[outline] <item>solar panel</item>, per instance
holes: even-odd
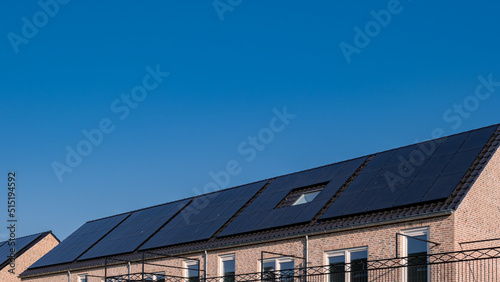
[[[342,186],[347,180],[360,166],[367,158],[356,159],[319,168],[283,176],[276,179],[236,218],[218,235],[223,236],[260,230],[272,227],[278,227],[310,221],[323,207],[327,202]],[[276,207],[291,191],[298,188],[311,187],[325,182],[329,182],[311,202],[293,206]]]
[[[457,173],[461,173],[463,175],[468,171],[470,167],[476,159],[481,151],[482,148],[476,148],[471,150],[460,152],[454,155],[454,157],[450,160],[442,173],[444,175]]]
[[[72,262],[85,252],[89,248],[96,243],[131,214],[129,213],[88,222],[86,223],[74,232],[58,245],[31,266],[30,268],[33,268],[58,264]]]
[[[418,180],[427,179],[429,178],[434,179],[440,175],[441,173],[453,156],[453,154],[449,154],[451,155],[446,155],[437,157],[433,157],[428,160],[427,162],[418,173],[415,178],[414,180]]]
[[[362,191],[372,180],[378,172],[379,171],[370,171],[372,172],[364,173],[360,173],[353,181],[349,186],[347,191],[349,191],[346,193],[357,193]]]
[[[360,193],[358,195],[344,211],[344,214],[354,214],[358,213],[365,212],[372,203],[376,200],[377,196],[381,193],[383,189],[381,188],[377,189],[367,190]]]
[[[392,188],[388,186],[385,186],[377,197],[371,204],[366,211],[372,211],[382,209],[389,207],[392,207],[396,200],[401,196],[408,185],[406,184],[399,184]]]
[[[440,139],[441,142],[439,146],[436,150],[433,155],[435,157],[444,155],[455,154],[462,145],[467,137],[468,137],[469,133],[463,133],[461,134],[455,135],[447,137]]]
[[[482,149],[489,140],[498,127],[499,126],[496,125],[492,126],[473,131],[472,131],[468,137],[462,145],[459,151],[465,151],[473,149],[480,148]]]
[[[388,186],[387,175],[387,171],[383,170],[381,170],[375,175],[367,186],[366,185],[364,190],[368,190],[382,188],[386,186]],[[393,173],[396,173],[396,171],[393,171]]]
[[[434,178],[426,178],[422,180],[416,180],[409,184],[407,188],[403,192],[393,205],[394,206],[399,206],[411,204],[420,202],[423,197],[428,190],[436,179]]]
[[[441,176],[436,180],[427,192],[422,199],[422,201],[429,201],[446,198],[449,196],[458,185],[463,177],[463,173],[458,173],[454,174]]]
[[[335,217],[343,215],[346,208],[348,208],[350,205],[356,198],[359,194],[360,193],[345,193],[345,190],[324,213],[321,217],[321,219],[323,219]]]
[[[146,240],[152,235],[178,212],[188,204],[190,200],[184,200],[177,202],[169,203],[133,212],[133,214],[125,220],[112,231],[80,257],[79,260],[88,259],[125,253],[132,252],[136,249]]]
[[[337,177],[331,180],[325,187],[316,197],[313,201],[314,202],[320,204],[320,203],[316,202],[321,200],[326,202],[325,203],[333,197],[337,192],[346,182],[349,178],[350,177],[347,176],[343,177]],[[323,206],[322,204],[321,209]]]
[[[376,154],[372,159],[340,196],[332,204],[323,215],[321,219],[375,210],[382,209],[428,201],[438,200],[449,197],[471,166],[495,131],[498,125],[486,128],[447,137]]]
[[[0,263],[1,263],[5,262],[10,254],[10,250],[11,246],[5,241],[1,243],[0,248],[0,259],[1,257]]]
[[[339,172],[343,165],[342,163],[336,163],[338,164],[329,165],[325,167],[321,175],[314,181],[313,185],[316,184],[323,183],[331,180]]]
[[[319,167],[321,168],[313,169],[309,170],[305,172],[303,177],[295,184],[295,187],[302,187],[310,185],[316,184],[316,179],[317,179],[322,175],[325,170],[325,167]]]
[[[395,150],[390,150],[392,151],[388,151],[378,154],[377,153],[377,157],[371,160],[362,171],[362,173],[366,173],[370,172],[377,171],[382,167],[391,159],[395,152]]]
[[[418,150],[418,145],[413,145],[409,146],[400,148],[394,150],[394,153],[390,159],[385,163],[383,167],[388,167],[399,166],[402,162],[402,160],[407,160],[411,157],[410,156],[414,151]],[[377,154],[374,158],[378,158],[381,157]]]
[[[273,210],[269,213],[264,213],[261,220],[255,225],[257,225],[262,228],[269,228],[275,225],[273,224],[285,213],[285,209],[275,209],[277,210]]]
[[[202,195],[191,203],[168,223],[140,247],[140,250],[144,250],[171,245],[184,243],[208,239],[213,235],[239,210],[268,182],[266,181],[259,182],[206,195]]]

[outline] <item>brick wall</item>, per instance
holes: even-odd
[[[458,243],[462,242],[496,238],[500,238],[500,151],[497,150],[475,182],[462,202],[455,213],[456,237],[456,249],[460,249]],[[495,246],[500,246],[500,241],[489,242],[463,245],[464,249],[474,249]]]
[[[8,272],[10,268],[8,265],[0,271],[0,281],[10,282],[21,281],[18,277],[19,273],[20,274],[59,243],[55,237],[51,234],[49,234],[36,244],[26,251],[16,259],[15,275]]]

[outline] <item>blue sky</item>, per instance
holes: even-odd
[[[218,1],[216,10],[212,1],[43,1],[51,15],[36,1],[2,3],[0,32],[1,75],[0,82],[0,166],[6,183],[7,171],[14,170],[18,173],[18,236],[50,230],[62,239],[88,220],[192,196],[212,180],[209,173],[223,171],[232,160],[238,162],[238,172],[230,177],[229,187],[394,148],[430,138],[437,127],[446,135],[499,123],[500,82],[500,41],[497,35],[499,3],[495,0],[477,3],[416,1]],[[92,146],[73,168],[66,163],[67,146],[74,150],[83,141]],[[92,144],[81,131],[97,129],[102,121],[114,129]],[[249,136],[260,136],[267,142],[250,154]],[[54,161],[73,171],[61,173],[61,182],[53,168]],[[133,92],[142,100],[127,104],[119,99]],[[285,124],[274,116],[285,109],[292,117]],[[0,210],[6,211],[6,189],[0,197]],[[170,75],[155,79],[150,73],[157,69]],[[270,121],[281,129],[269,136]],[[357,51],[345,57],[342,45]],[[150,90],[141,95],[145,80]],[[2,212],[0,219],[6,224],[6,212]],[[478,79],[491,80],[488,87]],[[0,240],[8,235],[2,230]]]

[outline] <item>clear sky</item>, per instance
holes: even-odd
[[[348,159],[429,139],[436,128],[447,135],[500,122],[500,42],[498,34],[500,2],[491,0],[478,2],[405,0],[347,1],[252,1],[242,0],[192,1],[113,1],[41,0],[41,5],[35,1],[5,1],[0,12],[0,118],[0,168],[3,188],[0,197],[0,226],[7,225],[7,171],[17,171],[18,236],[52,229],[62,240],[86,221],[195,195],[213,180],[209,172],[217,173],[232,165],[230,180],[221,178],[219,186],[233,186]],[[6,228],[0,228],[0,239],[6,239]]]

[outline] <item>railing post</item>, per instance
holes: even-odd
[[[200,275],[200,260],[197,259],[197,274],[198,280],[201,276]]]
[[[142,255],[142,281],[144,281],[145,277],[144,278],[145,274],[145,265],[144,267],[145,259],[145,252],[143,252]]]
[[[260,267],[261,265],[260,274],[260,278],[262,282],[263,280],[263,275],[264,271],[263,267],[264,269],[263,264],[264,264],[263,261],[264,253],[265,252],[261,251],[261,256]]]
[[[107,282],[107,258],[105,258],[105,269],[104,273],[105,275],[104,274],[105,278],[104,281]]]

